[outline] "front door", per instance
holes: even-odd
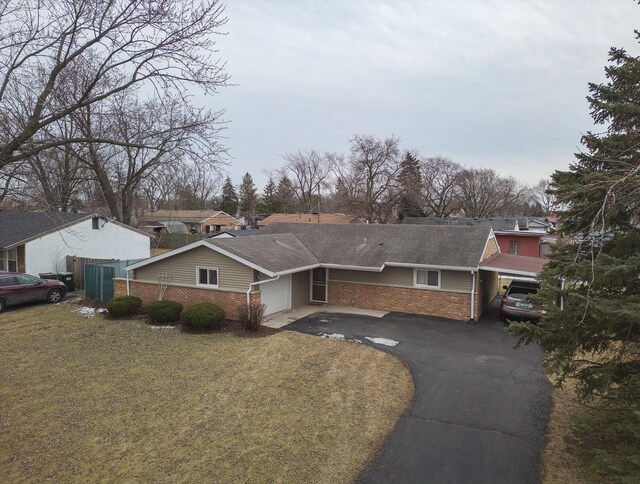
[[[327,268],[316,268],[312,270],[311,277],[311,301],[316,302],[327,302]]]

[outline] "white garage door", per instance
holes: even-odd
[[[275,281],[261,284],[261,302],[266,305],[265,315],[267,315],[290,308],[290,297],[291,275],[286,275]]]

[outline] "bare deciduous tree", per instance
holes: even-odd
[[[362,136],[356,135],[351,140],[351,152],[349,160],[350,169],[349,177],[349,184],[357,191],[356,196],[364,215],[369,222],[381,221],[377,215],[384,213],[383,206],[394,206],[398,195],[398,176],[401,169],[399,157],[400,153],[399,144],[399,139],[392,136],[383,140],[378,139],[372,136]]]
[[[90,139],[101,139],[106,135],[124,142],[118,145],[93,141],[74,144],[75,156],[90,169],[100,189],[111,216],[129,224],[133,218],[135,201],[142,189],[144,180],[164,166],[182,167],[191,162],[192,167],[198,166],[200,171],[218,172],[224,150],[217,142],[218,127],[214,113],[195,110],[179,98],[166,95],[161,100],[153,99],[142,103],[130,92],[113,97],[112,102],[98,106],[104,109],[98,112],[97,106],[88,106],[81,111],[75,113],[73,117],[83,137]]]
[[[493,169],[466,169],[461,173],[460,182],[461,197],[460,202],[466,216],[471,217],[488,217],[502,215],[506,215],[505,210],[516,202],[522,193],[522,186],[512,177],[505,178],[499,176]]]
[[[88,142],[144,148],[143,140],[123,139],[82,135],[66,139],[46,135],[45,128],[80,111],[86,111],[118,94],[138,86],[144,86],[149,92],[181,94],[187,85],[196,85],[209,94],[228,81],[223,65],[217,58],[214,36],[226,21],[222,4],[217,0],[157,0],[113,0],[95,1],[73,0],[0,0],[0,168],[30,158],[44,150],[69,143]],[[71,82],[80,88],[67,92],[66,86]]]
[[[0,169],[0,203],[1,203],[10,198],[11,195],[17,195],[20,187],[24,186],[26,178],[23,163],[17,163]]]
[[[459,164],[446,157],[437,156],[425,159],[421,162],[423,188],[422,191],[422,200],[425,212],[432,216],[439,217],[448,217],[458,206],[460,202],[460,191],[461,175],[463,171],[463,167]]]
[[[557,203],[555,195],[550,190],[550,181],[547,179],[541,179],[532,189],[534,201],[538,204],[541,210],[545,215],[557,209]]]
[[[319,190],[325,187],[327,178],[330,172],[330,163],[326,156],[320,154],[317,150],[313,150],[306,152],[300,151],[284,155],[285,164],[282,170],[282,176],[286,176],[293,181],[293,185],[300,204],[300,209],[306,212],[310,212],[317,206]]]

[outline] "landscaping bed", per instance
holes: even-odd
[[[414,386],[406,366],[397,358],[366,346],[282,331],[260,338],[240,338],[234,325],[227,325],[227,332],[191,333],[151,326],[142,320],[116,320],[72,311],[79,306],[61,304],[9,310],[0,317],[0,352],[4,359],[0,371],[0,480],[5,482],[55,480],[94,481],[98,480],[248,482],[352,482],[372,458],[411,400]]]

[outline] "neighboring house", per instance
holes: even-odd
[[[141,297],[146,302],[155,301],[164,290],[164,298],[181,301],[185,306],[205,301],[214,302],[224,308],[229,318],[236,319],[240,308],[248,301],[265,304],[267,314],[310,304],[330,304],[362,308],[405,312],[463,320],[477,320],[498,292],[498,272],[509,271],[509,266],[498,256],[493,267],[487,270],[480,269],[481,263],[492,255],[502,256],[491,227],[344,224],[340,225],[318,225],[294,223],[275,223],[261,230],[261,234],[245,237],[206,239],[127,267],[128,280],[115,279],[116,294],[130,293]],[[543,262],[535,258],[533,263],[541,267]]]
[[[321,224],[363,224],[367,222],[364,219],[351,215],[339,213],[301,213],[297,214],[283,213],[275,213],[258,222],[258,227],[261,228],[265,227],[273,223],[292,223]]]
[[[255,230],[247,229],[249,230],[243,230],[227,231],[217,232],[207,236],[207,238],[211,239],[216,238],[226,238],[239,237],[258,234],[259,232]]]
[[[478,218],[447,218],[425,217],[407,217],[402,224],[435,225],[455,225],[489,227],[493,228],[498,243],[502,252],[531,257],[543,257],[546,252],[543,247],[543,238],[551,228],[551,224],[541,217],[500,217]]]
[[[73,256],[100,259],[133,259],[148,258],[150,254],[150,235],[142,231],[96,214],[27,212],[0,211],[0,271],[23,272],[35,275],[46,272],[60,272],[66,270],[66,256]]]
[[[512,231],[519,230],[519,219],[516,217],[496,217],[478,218],[456,217],[406,217],[401,224],[410,225],[456,225],[480,227],[491,227],[495,231]]]
[[[496,231],[495,233],[501,252],[511,254],[533,257],[542,257],[541,249],[542,245],[541,241],[545,235],[545,232],[527,231]]]
[[[141,220],[140,226],[155,232],[161,232],[166,231],[174,233],[185,233],[181,230],[177,231],[167,224],[174,224],[178,222],[184,225],[187,233],[211,233],[224,231],[239,230],[242,224],[240,220],[222,211],[214,210],[159,210],[154,212],[147,214]]]
[[[539,231],[545,233],[552,229],[552,223],[548,221],[546,217],[523,217],[518,219],[519,226],[519,230]]]

